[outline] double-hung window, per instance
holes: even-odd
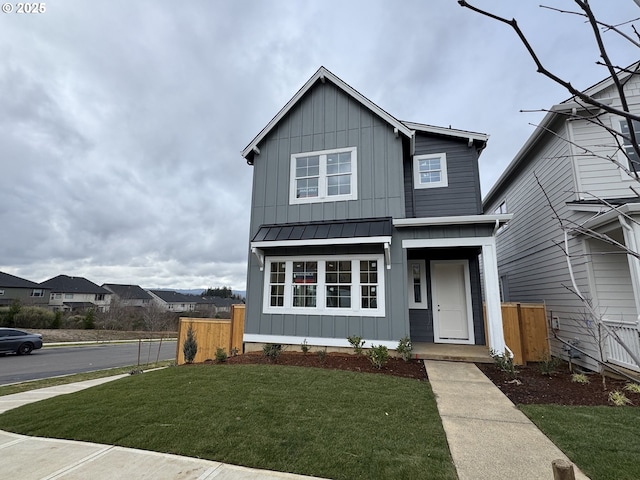
[[[291,155],[290,203],[294,204],[357,199],[357,151],[355,147],[295,154]]]
[[[634,170],[640,173],[640,161],[634,150],[630,140],[630,133],[628,124],[626,120],[620,120],[620,132],[622,135],[622,141],[623,153],[620,162],[622,165],[627,166],[632,173]],[[640,142],[640,122],[633,121],[633,124],[636,142]]]
[[[419,155],[415,156],[413,164],[414,170],[414,187],[417,189],[443,187],[448,186],[447,164],[445,152],[440,154]]]
[[[360,255],[356,256],[334,256],[324,257],[314,256],[302,258],[282,257],[272,257],[265,259],[265,283],[263,307],[264,313],[303,313],[315,315],[384,316],[384,261],[382,255]]]

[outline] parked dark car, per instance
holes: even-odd
[[[31,353],[35,349],[39,349],[43,347],[42,335],[27,332],[22,330],[11,328],[6,328],[0,327],[0,353],[14,352],[19,355],[26,355]]]

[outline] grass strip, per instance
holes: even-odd
[[[457,478],[435,402],[429,383],[390,376],[320,369],[265,365],[197,365],[171,368],[129,377],[75,393],[28,405],[0,415],[0,428],[22,434],[89,441],[191,456],[252,467],[339,479],[401,479],[412,478],[453,479]]]
[[[537,405],[520,405],[519,407],[583,472],[593,480],[637,480],[640,476],[640,425],[637,408],[631,407]]]
[[[49,378],[45,379],[28,381],[4,386],[0,386],[0,396],[23,392],[48,387],[107,377],[131,372],[131,371],[140,369],[144,370],[169,366],[175,363],[172,359],[168,361],[162,361],[155,363],[114,368],[81,373]]]

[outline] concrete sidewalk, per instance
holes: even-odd
[[[425,360],[425,366],[436,400],[454,463],[460,480],[480,480],[484,479],[499,480],[530,480],[553,479],[552,461],[556,459],[568,459],[561,450],[557,447],[472,363],[435,361]],[[577,480],[589,480],[583,473],[574,466]]]
[[[249,468],[194,458],[92,443],[26,436],[0,431],[0,478],[19,478],[27,480],[87,480],[150,479],[157,480],[244,480],[311,479],[318,478]],[[0,413],[26,404],[77,391],[128,376],[124,374],[115,376],[34,390],[0,397]]]

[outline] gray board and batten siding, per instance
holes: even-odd
[[[250,237],[254,236],[260,225],[359,218],[389,217],[398,218],[404,215],[402,159],[402,139],[394,134],[393,127],[331,83],[315,84],[259,144],[260,153],[254,160],[252,212]],[[290,163],[292,154],[332,149],[357,147],[357,200],[290,205]]]
[[[419,189],[414,188],[413,162],[408,151],[404,161],[405,202],[406,208],[406,217],[414,218],[463,215],[477,215],[482,214],[482,206],[478,164],[479,153],[475,147],[469,147],[465,139],[456,139],[416,132],[415,141],[415,155],[435,154],[446,153],[448,186],[439,188]]]

